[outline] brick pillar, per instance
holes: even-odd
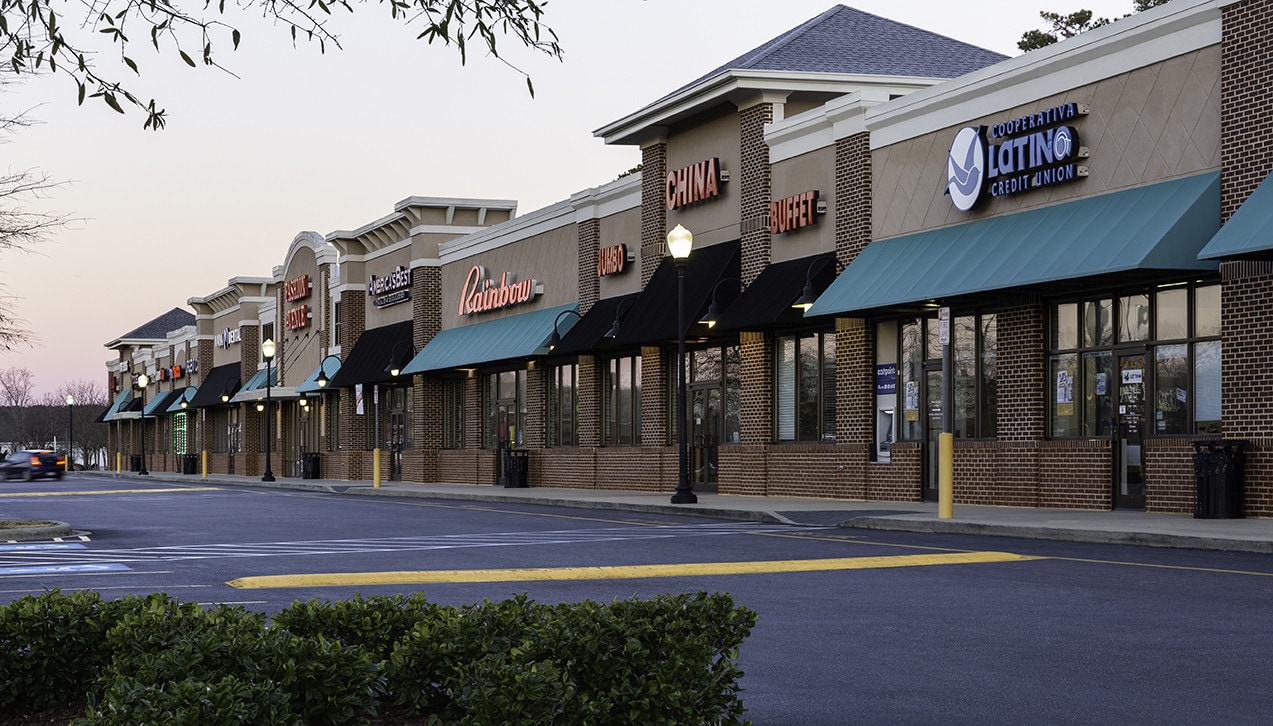
[[[207,380],[214,366],[214,344],[212,339],[204,338],[197,341],[197,350],[200,385]],[[212,451],[214,438],[207,422],[212,418],[209,410],[205,408],[200,410],[199,423],[199,429],[197,433],[199,452]]]
[[[1244,439],[1269,438],[1273,423],[1269,412],[1273,402],[1273,378],[1268,375],[1269,364],[1273,356],[1270,332],[1273,328],[1273,307],[1268,304],[1273,295],[1273,261],[1228,261],[1221,264],[1222,282],[1222,412],[1224,437]],[[1253,474],[1253,468],[1248,466],[1247,471]]]
[[[673,440],[668,430],[669,419],[674,418],[674,399],[670,393],[677,382],[668,380],[670,365],[662,349],[658,347],[642,347],[641,352],[641,445],[646,446],[664,446]]]
[[[599,299],[599,278],[597,274],[597,266],[600,243],[600,219],[590,219],[578,224],[578,302],[580,315],[586,314]]]
[[[666,254],[667,216],[665,197],[665,185],[667,173],[667,142],[659,142],[642,147],[642,196],[641,219],[641,284],[644,288]]]
[[[464,393],[465,426],[464,433],[464,449],[477,450],[483,448],[483,439],[486,411],[483,389],[484,378],[476,373],[465,377]]]
[[[415,414],[410,422],[414,446],[423,460],[421,481],[436,481],[438,474],[437,462],[442,446],[442,382],[435,377],[415,374],[412,383],[413,406]],[[420,266],[412,269],[413,343],[413,350],[417,355],[442,329],[441,266]]]
[[[1222,7],[1221,82],[1221,110],[1222,220],[1227,221],[1241,204],[1273,169],[1273,67],[1268,58],[1269,27],[1273,27],[1273,3],[1268,0],[1247,0]]]
[[[740,442],[745,446],[764,446],[772,440],[773,392],[774,379],[773,364],[773,343],[763,332],[740,332],[740,384],[741,394],[740,417]]]
[[[578,413],[577,430],[579,447],[597,447],[601,446],[602,388],[602,378],[601,359],[588,355],[581,355],[578,360],[578,376],[576,381],[578,402]]]
[[[872,207],[871,202],[871,161],[868,134],[864,132],[837,140],[835,147],[835,191],[832,203],[835,222],[837,262],[841,270],[855,259],[871,240]]]
[[[874,439],[875,392],[874,385],[874,327],[861,318],[845,318],[836,320],[836,440],[843,444],[866,445]]]
[[[764,139],[764,125],[773,121],[773,104],[761,103],[739,111],[741,155],[741,277],[744,286],[749,285],[769,264],[771,257],[771,238],[768,213],[772,194],[771,171],[769,160],[769,148]]]
[[[367,451],[368,431],[373,427],[372,392],[369,387],[364,389],[364,414],[357,415],[355,389],[349,387],[340,390],[340,419],[342,430],[339,434],[343,455],[344,469],[340,478],[351,480],[370,478],[372,474],[369,466],[364,466],[365,457],[361,452]],[[365,330],[366,312],[366,297],[354,289],[341,296],[341,312],[343,316],[339,342],[343,355],[347,357]]]
[[[1005,492],[1018,492],[1020,497],[1012,502],[1019,506],[1039,506],[1039,466],[1041,445],[1045,430],[1046,395],[1045,308],[1039,302],[1001,305],[997,314],[997,394],[998,398],[997,429],[999,448],[993,486]],[[956,499],[964,499],[957,491]]]
[[[549,386],[548,366],[536,365],[526,370],[526,408],[523,443],[525,448],[544,448],[546,444],[547,393]]]

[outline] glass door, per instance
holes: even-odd
[[[719,386],[693,388],[689,393],[690,413],[690,446],[688,454],[690,459],[691,479],[696,486],[703,485],[700,490],[713,491],[717,483],[718,451],[723,425],[722,391]]]
[[[1144,461],[1143,452],[1144,428],[1146,356],[1144,352],[1118,354],[1118,366],[1117,377],[1118,391],[1114,446],[1114,504],[1115,508],[1144,509],[1146,505]]]
[[[390,481],[402,481],[402,454],[405,447],[407,421],[406,408],[407,388],[389,388],[389,427]]]
[[[922,483],[922,500],[927,501],[936,501],[938,497],[939,467],[939,436],[942,432],[943,416],[943,377],[941,369],[926,367],[924,373],[923,408],[924,412],[923,424],[924,479]]]

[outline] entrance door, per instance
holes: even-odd
[[[700,491],[714,491],[718,481],[718,449],[723,429],[722,391],[718,385],[710,387],[690,389],[690,431],[689,452],[691,480]]]
[[[1118,397],[1114,446],[1114,506],[1118,508],[1144,509],[1146,505],[1143,447],[1144,436],[1145,380],[1146,355],[1143,351],[1132,354],[1118,354]]]
[[[943,378],[941,369],[925,368],[924,375],[923,407],[924,411],[923,421],[924,425],[923,437],[924,465],[924,480],[922,486],[922,499],[926,501],[936,501],[938,497],[939,467],[939,436],[942,432],[943,420]]]
[[[402,481],[402,455],[406,438],[407,417],[405,408],[406,388],[390,388],[389,393],[389,423],[390,481]]]

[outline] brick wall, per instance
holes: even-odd
[[[748,285],[768,266],[771,256],[771,238],[768,214],[772,193],[769,147],[764,140],[764,125],[773,121],[773,104],[762,103],[740,110],[739,115],[741,154],[740,164],[741,190],[741,279],[744,286]]]
[[[602,372],[599,358],[588,355],[581,355],[578,359],[577,388],[578,408],[577,434],[579,447],[597,447],[601,445],[602,387]]]
[[[1270,61],[1269,28],[1273,26],[1273,3],[1268,0],[1249,0],[1222,7],[1221,82],[1221,111],[1222,219],[1226,221],[1273,169],[1273,65]]]
[[[1189,440],[1148,438],[1145,442],[1144,451],[1147,488],[1146,493],[1146,507],[1148,511],[1168,513],[1193,513],[1196,488],[1192,461],[1193,449]]]
[[[364,415],[357,414],[355,390],[351,387],[339,389],[340,418],[342,430],[339,435],[342,456],[335,458],[339,468],[333,470],[331,476],[349,480],[369,479],[372,474],[369,466],[364,467],[363,457],[352,454],[366,450],[368,431],[374,425],[371,421],[371,391],[365,391]],[[342,355],[347,357],[365,329],[366,295],[349,294],[342,296],[341,311],[344,318],[341,322],[340,341]]]
[[[672,401],[670,382],[668,380],[670,366],[661,347],[648,346],[641,349],[641,441],[644,446],[659,446],[671,441],[674,434],[668,433],[668,421],[675,418],[675,413],[668,415]]]
[[[868,477],[867,490],[867,499],[878,501],[919,501],[921,497],[922,452],[920,442],[894,442],[891,448],[891,461],[887,463],[869,463],[866,468]]]
[[[764,445],[772,440],[772,419],[773,413],[772,392],[774,379],[773,366],[773,342],[764,332],[740,332],[740,388],[741,392],[740,429],[740,442],[745,445]]]
[[[586,314],[599,299],[599,278],[597,274],[597,264],[600,245],[601,229],[600,220],[594,218],[583,221],[577,225],[578,243],[578,303],[580,316]]]
[[[718,452],[718,490],[720,494],[762,496],[768,494],[768,460],[767,455],[768,445],[764,443],[742,444],[721,446]]]
[[[837,261],[841,269],[848,265],[871,240],[871,162],[869,135],[865,132],[837,140],[835,148],[835,186],[834,211]]]
[[[1045,402],[1044,392],[1045,370],[1044,306],[1036,303],[1001,306],[997,314],[998,344],[997,354],[998,392],[997,430],[999,441],[1038,441],[1043,439]]]
[[[539,364],[525,370],[526,380],[526,412],[524,425],[524,448],[541,449],[546,445],[547,392],[549,380],[548,369],[545,365]]]
[[[1112,460],[1113,453],[1110,440],[1056,440],[1042,442],[1039,453],[1038,482],[1038,507],[1109,510],[1111,506]]]
[[[664,197],[664,188],[667,172],[667,143],[656,143],[642,148],[642,196],[641,219],[641,288],[647,284],[666,253],[667,218]]]

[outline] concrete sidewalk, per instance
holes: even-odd
[[[220,475],[201,476],[156,472],[145,478],[130,472],[121,477],[139,480],[200,485],[231,485],[327,492],[353,496],[385,496],[548,505],[622,511],[697,515],[712,518],[901,531],[965,534],[1265,553],[1273,553],[1273,519],[1196,519],[1189,515],[1157,514],[1135,511],[1098,511],[955,505],[953,519],[938,519],[936,503],[856,501],[785,497],[754,497],[699,493],[697,504],[673,505],[669,493],[553,488],[506,489],[492,486],[385,482],[377,489],[368,481],[310,480],[280,477],[273,483],[260,482],[259,477]],[[85,472],[100,477],[117,478],[113,472]]]

